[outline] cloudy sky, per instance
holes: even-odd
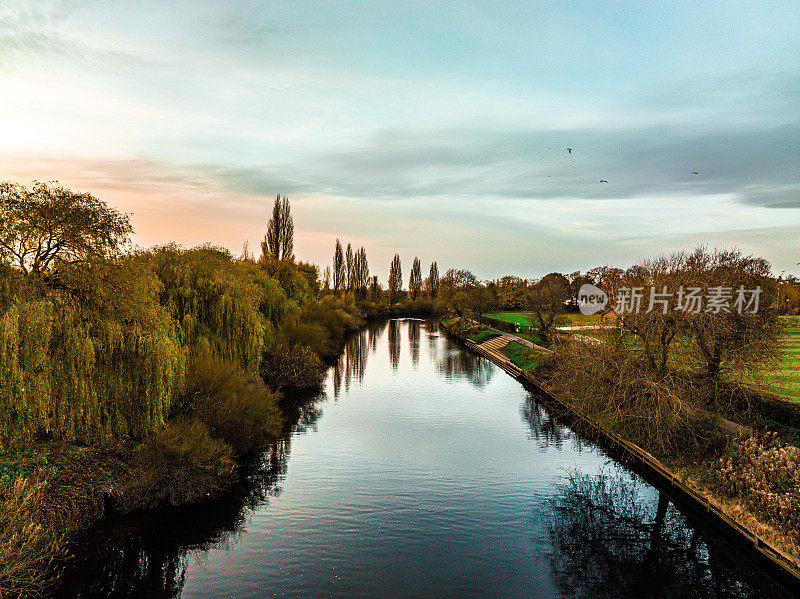
[[[407,271],[414,256],[446,267],[466,266],[483,279],[510,273],[527,277],[610,264],[625,265],[644,257],[697,245],[734,246],[770,259],[775,271],[799,272],[800,253],[800,4],[796,2],[511,3],[363,2],[153,2],[0,0],[0,180],[57,180],[73,189],[88,190],[133,216],[137,243],[146,246],[172,240],[190,246],[207,240],[239,252],[245,239],[258,246],[275,193],[287,194],[292,202],[298,257],[329,265],[335,237],[366,247],[372,270],[385,279],[392,253],[399,251]]]

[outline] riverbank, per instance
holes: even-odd
[[[41,595],[58,576],[73,536],[108,516],[214,500],[241,483],[250,466],[285,429],[286,414],[282,413],[280,397],[258,378],[243,374],[242,370],[211,356],[205,356],[199,364],[190,359],[186,390],[176,404],[176,414],[165,427],[143,441],[110,439],[90,446],[46,439],[0,454],[0,595],[4,597]],[[318,309],[309,309],[303,312],[304,323],[314,326],[315,337],[304,335],[303,346],[313,352],[313,359],[286,363],[290,356],[304,356],[296,344],[282,349],[284,361],[277,368],[305,371],[283,380],[316,381],[341,353],[348,339],[367,324],[362,306],[346,311],[340,303],[327,301]],[[388,312],[398,316],[431,314],[427,306],[395,305]]]
[[[447,332],[464,342],[469,348],[483,355],[500,366],[511,375],[530,387],[546,401],[560,409],[561,413],[580,421],[586,429],[644,467],[658,478],[661,483],[681,494],[685,500],[715,520],[717,524],[742,545],[751,548],[766,568],[771,569],[776,577],[791,588],[800,589],[800,548],[795,535],[779,529],[757,514],[745,504],[719,492],[708,472],[709,463],[699,460],[687,463],[682,457],[661,452],[658,458],[599,420],[585,410],[548,392],[545,378],[536,372],[542,366],[559,356],[528,357],[532,368],[521,365],[521,359],[511,360],[506,343],[500,348],[495,335],[480,334],[486,328],[472,323],[463,323],[456,318],[441,324]]]

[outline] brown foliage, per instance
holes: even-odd
[[[44,594],[52,566],[56,560],[66,555],[63,534],[57,532],[52,528],[42,524],[37,520],[45,500],[45,489],[44,485],[22,477],[4,477],[0,482],[0,597],[15,596],[34,597]]]
[[[117,491],[117,505],[123,512],[169,505],[179,505],[198,502],[217,496],[235,479],[237,469],[231,448],[223,441],[212,438],[205,424],[195,418],[179,418],[155,434],[138,448],[132,459],[129,478]]]

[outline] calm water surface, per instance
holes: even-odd
[[[208,505],[122,518],[93,529],[77,549],[58,595],[66,597],[435,597],[439,596],[578,597],[766,597],[779,595],[746,562],[727,555],[725,544],[699,529],[656,489],[553,419],[518,382],[484,359],[471,354],[439,333],[434,322],[395,320],[371,326],[350,340],[340,362],[330,369],[321,394],[286,402],[292,429],[236,494]]]

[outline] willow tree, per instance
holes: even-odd
[[[262,269],[251,263],[234,260],[228,251],[208,245],[186,250],[173,244],[138,254],[137,260],[147,265],[158,277],[162,286],[159,299],[180,325],[183,343],[188,346],[206,342],[219,357],[238,363],[249,373],[256,373],[264,349],[274,338],[276,324],[287,315],[297,313],[297,305],[288,299],[282,287]]]
[[[399,255],[395,254],[390,266],[390,272],[388,281],[389,287],[389,303],[392,304],[398,299],[402,291],[402,274],[401,263]]]
[[[413,301],[419,297],[422,286],[422,282],[421,267],[419,258],[415,256],[409,280],[409,295]]]
[[[267,229],[262,245],[262,254],[270,256],[277,260],[294,260],[293,249],[293,243],[294,227],[289,202],[286,196],[281,197],[278,193],[273,206],[272,216],[268,222]]]
[[[59,265],[74,264],[93,259],[102,259],[114,256],[127,240],[132,228],[127,217],[90,194],[73,192],[54,183],[34,182],[31,188],[3,181],[0,185],[0,259],[25,274],[37,274],[55,270]]]
[[[342,247],[340,240],[337,237],[335,248],[333,263],[333,289],[335,293],[343,292],[346,281],[346,276],[344,259]]]
[[[92,442],[109,435],[141,436],[161,425],[182,382],[185,360],[176,326],[158,302],[159,282],[154,275],[120,254],[131,228],[127,218],[90,194],[75,193],[53,184],[36,183],[30,188],[5,183],[0,186],[0,226],[2,277],[0,296],[0,446],[29,439],[38,431],[73,441]]]

